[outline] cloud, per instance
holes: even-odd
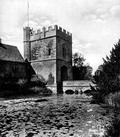
[[[113,16],[119,19],[120,19],[120,5],[117,5],[113,6],[110,10],[110,11],[112,15]]]

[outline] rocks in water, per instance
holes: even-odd
[[[73,136],[75,134],[71,133],[70,132],[69,136]]]
[[[58,130],[64,126],[60,123],[56,125],[56,126]]]
[[[31,132],[29,133],[28,133],[26,137],[33,137],[34,135],[35,134]]]
[[[88,109],[87,112],[89,112],[94,111],[92,109]]]

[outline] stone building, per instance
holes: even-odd
[[[13,79],[25,78],[27,77],[26,70],[26,64],[17,47],[5,44],[2,44],[0,41],[0,79],[1,83],[4,78],[4,80]]]
[[[53,90],[54,91],[61,92],[62,90],[62,81],[65,80],[72,80],[72,34],[61,28],[56,25],[53,27],[51,27],[51,26],[46,29],[44,26],[41,32],[41,30],[37,30],[37,32],[33,31],[34,30],[29,27],[25,27],[24,30],[24,58],[28,60],[31,64],[36,73],[41,79],[46,81],[47,82],[47,86]]]

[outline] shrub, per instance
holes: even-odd
[[[37,86],[45,87],[46,83],[41,81],[41,80],[37,75],[33,75],[31,78],[30,83],[29,81],[30,86],[34,86],[32,87]]]
[[[51,95],[52,93],[53,92],[45,87],[46,83],[41,82],[41,81],[38,77],[37,75],[33,75],[29,81],[27,79],[23,79],[23,78],[16,80],[18,79],[11,79],[3,80],[5,81],[1,83],[0,86],[0,91],[1,89],[0,96],[3,97],[7,97],[23,95],[29,95],[33,94],[42,95]]]
[[[112,119],[111,126],[110,124],[107,128],[106,126],[106,133],[104,137],[119,137],[120,135],[120,92],[114,92],[116,93],[111,93],[107,96],[105,98],[105,102],[108,106],[112,107],[113,112],[111,113],[113,113],[112,115]]]
[[[111,93],[107,96],[105,98],[105,103],[109,105],[110,106],[114,107],[118,109],[120,108],[120,92],[115,92],[117,93]]]

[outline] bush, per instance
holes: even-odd
[[[1,83],[0,86],[0,91],[1,89],[0,96],[2,97],[17,96],[24,95],[22,96],[26,95],[30,95],[34,94],[39,95],[51,95],[52,93],[53,92],[49,89],[47,89],[45,85],[47,84],[42,82],[41,81],[38,77],[37,75],[33,75],[31,79],[29,81],[26,79],[17,79],[19,80],[13,79],[8,79]]]
[[[117,93],[111,93],[106,97],[105,98],[105,103],[109,105],[110,106],[117,108],[117,109],[120,108],[120,92],[115,92]]]
[[[105,102],[108,106],[112,107],[113,112],[111,113],[113,113],[112,115],[112,119],[111,126],[110,124],[107,128],[106,126],[106,133],[104,137],[119,137],[120,135],[120,92],[114,92],[116,93],[111,93],[107,96],[105,98]]]
[[[30,91],[38,95],[43,96],[47,96],[52,95],[52,91],[49,89],[45,87],[41,87],[36,86],[29,88],[29,92]]]
[[[37,86],[45,87],[46,83],[41,81],[41,80],[37,75],[33,75],[31,78],[30,83],[29,81],[30,86],[34,86],[32,87]]]
[[[50,89],[46,88],[46,83],[41,81],[41,80],[37,75],[33,75],[29,83],[29,90],[34,93],[40,95],[46,96],[47,95],[51,95],[52,93],[52,91]]]
[[[120,137],[120,120],[119,120],[115,118],[114,118],[110,126],[108,127],[106,127],[106,134],[102,137]]]

